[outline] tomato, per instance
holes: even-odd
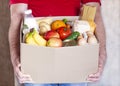
[[[59,33],[61,39],[63,40],[69,36],[72,32],[70,28],[60,27],[62,28],[58,28],[57,32]]]

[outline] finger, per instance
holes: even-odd
[[[33,82],[32,78],[28,75],[23,75],[21,79],[21,77],[19,77],[19,80],[21,83],[30,82],[30,83]]]
[[[18,67],[16,70],[16,74],[18,77],[22,77],[23,75],[23,74]]]
[[[99,78],[87,78],[88,81],[93,81],[94,82],[99,81]]]
[[[20,83],[33,83],[33,81],[28,79],[24,79],[20,80]]]
[[[24,74],[20,77],[23,78],[31,78],[31,76],[26,74]]]
[[[26,77],[30,77],[30,75],[22,73],[19,68],[16,68],[16,75],[21,78]]]
[[[23,82],[33,82],[33,80],[28,78],[24,78],[20,80]]]
[[[99,73],[93,73],[95,74],[91,74],[87,77],[95,78],[93,77],[97,78],[101,76],[100,75]]]
[[[25,77],[20,79],[20,83],[33,83],[33,80],[31,78]]]
[[[31,79],[31,76],[26,74],[24,74],[20,72],[17,74],[18,79],[20,80],[25,78],[26,79]]]

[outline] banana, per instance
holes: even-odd
[[[31,32],[27,34],[25,42],[27,43],[25,44],[37,45],[38,45],[35,41],[33,37],[33,32]]]
[[[33,38],[38,45],[41,46],[46,46],[47,41],[41,36],[39,34],[36,30],[33,34]]]

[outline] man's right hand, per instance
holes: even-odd
[[[19,64],[16,66],[14,66],[14,72],[17,77],[19,81],[19,83],[22,83],[20,84],[25,83],[33,83],[33,81],[30,75],[26,74],[22,72],[21,73],[20,67],[21,69],[21,65]]]

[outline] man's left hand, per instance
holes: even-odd
[[[89,75],[87,79],[89,81],[96,82],[100,80],[100,77],[102,73],[103,69],[101,68],[99,68],[97,72]]]

